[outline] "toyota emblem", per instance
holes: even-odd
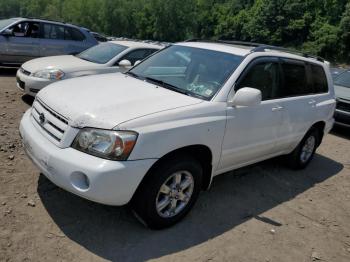
[[[46,120],[45,117],[44,113],[40,113],[39,115],[39,119],[41,124],[44,124],[45,120]]]

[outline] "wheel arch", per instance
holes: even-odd
[[[212,172],[213,168],[212,165],[213,155],[211,150],[208,146],[198,144],[192,145],[176,149],[166,154],[157,160],[148,171],[138,186],[135,192],[137,192],[143,183],[152,175],[152,171],[159,165],[163,162],[176,156],[180,154],[186,154],[190,155],[200,162],[203,169],[203,173],[202,188],[204,190],[208,189],[210,185],[212,177]]]
[[[308,132],[313,129],[317,130],[319,135],[319,140],[317,144],[317,146],[321,146],[320,145],[322,142],[323,138],[326,125],[327,124],[323,121],[319,121],[315,123],[309,128]]]

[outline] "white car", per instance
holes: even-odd
[[[323,60],[294,54],[269,46],[251,46],[243,43],[201,42],[185,42],[172,45],[151,56],[126,73],[98,75],[72,79],[55,83],[39,92],[31,108],[24,115],[20,125],[20,132],[27,153],[43,174],[55,184],[73,193],[90,200],[109,205],[124,205],[130,203],[138,217],[151,228],[162,228],[172,225],[184,217],[194,204],[201,190],[209,188],[213,177],[231,170],[284,154],[293,168],[305,168],[311,160],[324,135],[333,127],[335,104],[334,90],[328,66]]]
[[[39,58],[31,60],[23,64],[17,72],[17,86],[25,93],[29,95],[34,96],[44,87],[54,82],[75,77],[97,74],[111,73],[118,72],[123,72],[129,69],[138,61],[142,60],[165,46],[133,41],[109,41],[92,47],[77,55],[65,55]]]

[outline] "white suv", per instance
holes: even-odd
[[[152,228],[162,228],[172,225],[184,217],[194,204],[200,191],[209,187],[214,176],[273,157],[285,155],[290,165],[295,168],[304,168],[311,160],[324,135],[330,130],[334,122],[335,99],[331,77],[327,64],[319,58],[293,54],[280,48],[233,42],[207,42],[193,41],[176,44],[166,48],[145,60],[126,73],[89,76],[55,83],[39,92],[31,109],[26,112],[21,122],[20,131],[28,155],[46,176],[55,184],[73,193],[90,200],[109,205],[122,205],[130,203],[138,218]]]

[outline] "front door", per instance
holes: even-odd
[[[33,22],[21,22],[9,28],[13,30],[13,35],[11,36],[4,37],[5,41],[6,49],[6,56],[3,60],[9,63],[20,64],[29,60],[35,58],[39,56],[39,23]]]
[[[242,74],[235,86],[235,91],[244,87],[249,87],[259,89],[262,93],[262,104],[250,107],[227,107],[227,122],[225,134],[222,147],[222,155],[219,167],[219,172],[223,172],[268,158],[276,154],[275,145],[282,120],[282,112],[281,107],[275,99],[275,95],[280,85],[280,71],[278,58],[258,58],[252,62]]]

